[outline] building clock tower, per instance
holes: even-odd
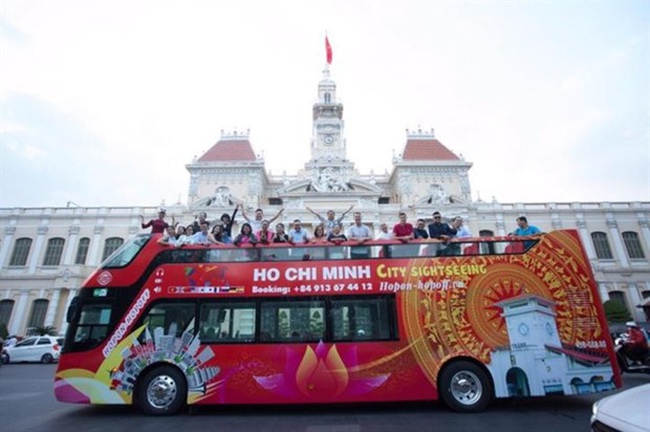
[[[339,103],[336,96],[336,85],[330,76],[329,64],[323,69],[323,76],[318,86],[318,100],[313,106],[313,125],[311,143],[311,158],[305,167],[311,182],[309,190],[313,192],[342,192],[350,189],[350,180],[354,175],[354,164],[347,159],[343,115],[343,104]]]
[[[336,94],[336,84],[330,77],[329,65],[323,71],[323,77],[319,83],[318,88],[318,99],[313,108],[313,124],[311,154],[311,163],[326,163],[341,162],[347,160],[346,149],[346,145],[344,136],[343,105],[337,101]]]

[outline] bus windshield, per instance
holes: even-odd
[[[100,267],[105,268],[112,268],[123,267],[129,264],[132,260],[141,250],[151,237],[151,235],[145,234],[136,236],[129,240],[121,246],[102,263]]]

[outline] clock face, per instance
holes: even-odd
[[[518,328],[519,333],[524,336],[528,334],[529,330],[529,328],[527,324],[523,323],[521,323]]]
[[[335,140],[333,135],[329,134],[327,135],[325,135],[323,139],[323,143],[327,145],[331,145],[333,144]]]
[[[546,330],[549,336],[552,336],[554,332],[553,326],[548,322],[547,321],[545,328],[546,326]]]

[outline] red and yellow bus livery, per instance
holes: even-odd
[[[147,414],[172,414],[191,404],[344,403],[378,401],[442,400],[453,409],[462,412],[482,411],[493,397],[564,395],[600,392],[622,385],[602,309],[589,264],[576,231],[563,229],[534,238],[476,238],[444,244],[423,241],[405,244],[386,241],[332,245],[289,245],[260,247],[190,246],[179,248],[160,245],[149,235],[135,236],[90,276],[68,309],[68,329],[55,380],[55,393],[58,401],[99,404],[139,404]]]

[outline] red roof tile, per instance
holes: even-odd
[[[436,139],[408,139],[403,155],[403,160],[460,160],[460,158],[453,153]]]
[[[198,162],[210,162],[233,161],[255,161],[256,157],[249,141],[247,140],[220,140],[211,148],[198,159]]]

